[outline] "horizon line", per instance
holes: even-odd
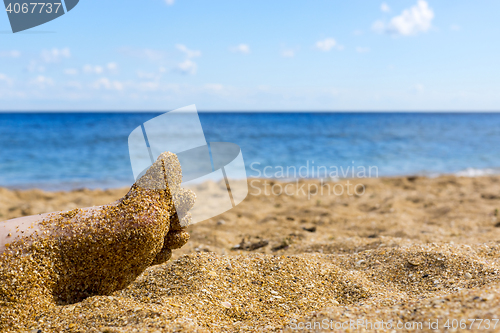
[[[458,113],[500,113],[500,109],[498,110],[197,110],[198,113],[445,113],[449,114]],[[163,113],[172,111],[177,109],[169,109],[167,110],[90,110],[0,110],[0,114],[27,113],[105,113]]]

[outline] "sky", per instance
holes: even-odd
[[[20,33],[12,34],[6,12],[0,15],[0,111],[166,111],[193,104],[200,110],[215,111],[500,111],[500,42],[499,1],[394,0],[390,1],[365,0],[263,1],[172,0],[112,1],[81,0],[72,11],[48,23]]]

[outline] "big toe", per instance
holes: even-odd
[[[146,172],[136,183],[140,188],[147,189],[163,190],[169,188],[171,192],[175,192],[179,190],[182,179],[182,172],[180,163],[176,155],[170,152],[163,152]]]

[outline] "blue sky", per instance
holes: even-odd
[[[352,0],[346,1],[244,1],[170,0],[108,1],[82,0],[72,11],[53,21],[25,32],[12,34],[6,13],[0,15],[0,110],[169,110],[195,103],[199,110],[315,110],[368,111],[372,110],[473,111],[500,111],[500,24],[498,20],[500,1],[401,0],[397,1]]]

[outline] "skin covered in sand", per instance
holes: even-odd
[[[41,308],[54,304],[67,304],[76,302],[93,295],[108,295],[127,286],[149,266],[162,263],[170,259],[172,249],[180,248],[190,237],[184,230],[191,220],[188,212],[180,222],[177,216],[177,210],[186,212],[193,206],[195,197],[194,193],[180,188],[182,177],[180,165],[176,156],[171,153],[163,153],[143,177],[137,181],[123,198],[109,205],[27,217],[0,223],[0,308],[0,327],[1,331],[32,321]]]

